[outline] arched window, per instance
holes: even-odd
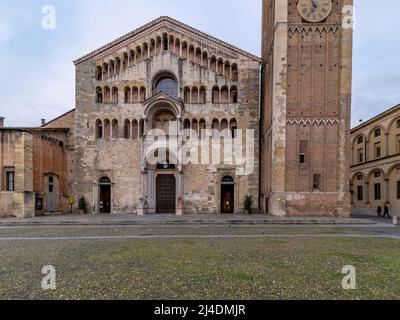
[[[173,35],[170,35],[169,40],[169,49],[170,51],[175,53],[175,50],[174,39]]]
[[[144,124],[144,120],[142,119],[141,118],[139,125],[139,132],[140,136],[143,136],[145,132]]]
[[[137,87],[133,87],[132,90],[132,102],[134,103],[138,103],[139,101],[139,91]]]
[[[205,132],[204,132],[206,129],[206,123],[205,119],[201,119],[199,122],[199,132],[201,137],[202,135],[202,138],[205,134]]]
[[[217,119],[213,119],[212,124],[212,129],[215,130],[219,131],[220,129],[219,124],[219,120]]]
[[[116,66],[115,70],[116,68],[116,73],[114,74],[118,75],[120,74],[121,68],[121,60],[118,56],[116,59]]]
[[[211,71],[216,72],[216,67],[217,69],[216,62],[216,57],[214,56],[212,56],[210,62],[210,67]]]
[[[109,87],[107,86],[105,87],[104,88],[104,93],[103,100],[105,104],[107,104],[111,102],[111,92]]]
[[[129,87],[125,87],[124,92],[124,103],[131,103],[131,97],[132,99],[131,90]]]
[[[196,51],[195,59],[195,63],[197,63],[197,64],[201,65],[202,55],[201,49],[199,48],[197,48]]]
[[[228,129],[229,125],[228,126],[228,121],[227,119],[223,119],[221,122],[220,130],[222,131]]]
[[[381,130],[382,129],[379,128],[375,129],[374,134],[375,137],[377,137],[381,136]]]
[[[96,103],[102,104],[103,102],[103,91],[101,87],[97,87],[96,90]]]
[[[126,71],[128,67],[128,54],[126,53],[123,54],[122,69],[124,71]]]
[[[190,45],[189,50],[189,60],[193,62],[194,62],[195,53],[194,48],[194,46],[192,45]]]
[[[176,80],[174,78],[170,77],[163,77],[159,79],[158,79],[155,86],[155,94],[162,92],[168,95],[173,98],[177,99],[178,97],[178,84]]]
[[[145,42],[143,45],[143,58],[146,59],[149,57],[149,47],[147,43]]]
[[[114,119],[112,122],[112,139],[118,139],[118,120]]]
[[[224,66],[223,68],[224,64],[222,59],[221,57],[218,61],[218,66],[217,71],[219,75],[223,75],[223,70]]]
[[[225,74],[224,76],[229,79],[231,78],[231,68],[230,63],[231,62],[227,61],[225,63]]]
[[[184,103],[190,104],[188,103],[190,103],[190,89],[189,87],[185,87],[184,92]]]
[[[96,140],[97,139],[102,139],[103,137],[103,125],[101,120],[100,119],[96,120],[95,131]]]
[[[165,32],[163,35],[163,50],[166,51],[168,50],[168,46],[169,42],[168,40],[168,36]]]
[[[154,39],[151,39],[150,44],[150,56],[154,56],[156,48],[156,44]]]
[[[102,79],[103,71],[101,66],[98,66],[96,69],[96,80],[101,81]]]
[[[233,64],[232,67],[232,78],[234,81],[238,81],[239,74],[238,73],[238,68],[237,64]]]
[[[158,36],[156,40],[156,51],[155,49],[156,54],[160,53],[162,48],[162,41],[160,36]]]
[[[197,137],[199,133],[199,124],[197,120],[198,119],[193,119],[192,122],[192,130],[193,130],[197,133]]]
[[[185,59],[189,58],[188,57],[188,47],[187,42],[184,41],[182,44],[182,57]]]
[[[133,65],[134,65],[135,54],[134,50],[130,50],[129,55],[129,67]]]
[[[229,93],[228,88],[227,86],[223,86],[221,90],[221,95],[220,102],[223,103],[229,103]]]
[[[190,129],[191,127],[191,123],[189,119],[185,119],[184,122],[184,127],[185,131],[186,129]]]
[[[216,87],[213,87],[212,94],[212,102],[218,104],[216,103],[220,103],[220,92],[218,86],[214,86]]]
[[[192,90],[192,95],[191,102],[195,104],[197,104],[199,101],[199,92],[197,87],[193,87]]]
[[[204,104],[205,102],[206,104],[206,89],[205,87],[201,87],[200,90],[200,95],[199,102]]]
[[[236,132],[238,128],[237,120],[236,119],[232,119],[230,122],[230,128],[232,136],[232,138],[236,138]]]
[[[114,103],[118,103],[118,89],[117,87],[113,87],[112,90],[112,101],[110,102]]]
[[[202,60],[202,65],[204,68],[208,68],[208,54],[205,50],[203,53]]]
[[[231,103],[237,103],[238,101],[238,92],[236,87],[234,85],[231,89],[231,93],[230,97],[231,99]]]
[[[110,122],[107,118],[105,121],[104,119],[104,138],[108,140],[110,139],[111,128],[110,127]]]
[[[180,55],[180,41],[181,40],[177,39],[175,41],[175,53],[176,55]]]
[[[125,139],[129,139],[130,137],[131,125],[129,120],[125,120],[124,127],[124,137]]]
[[[142,51],[139,45],[136,49],[136,62],[137,64],[141,62],[142,60]]]
[[[134,140],[138,138],[139,132],[139,128],[137,120],[133,120],[132,123],[132,139],[134,139]]]

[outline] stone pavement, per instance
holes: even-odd
[[[391,224],[391,220],[387,219],[378,219],[370,217],[344,218],[308,217],[275,217],[257,214],[253,215],[218,215],[212,214],[175,216],[177,215],[147,215],[143,216],[131,215],[95,215],[91,214],[83,215],[62,215],[58,214],[46,216],[24,219],[8,218],[0,219],[0,226],[32,226],[36,225],[41,226],[50,225],[86,225],[90,226],[103,225],[186,225],[364,225]]]

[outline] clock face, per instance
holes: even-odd
[[[302,17],[306,20],[310,22],[319,22],[327,18],[332,10],[332,0],[298,0],[298,9]]]

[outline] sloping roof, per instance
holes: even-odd
[[[63,126],[56,125],[57,123],[58,122],[64,118],[75,112],[75,108],[71,110],[44,124],[39,128],[41,128],[45,129],[56,128],[62,128]],[[54,126],[51,125],[55,124],[54,125]]]
[[[205,38],[214,42],[218,45],[222,46],[237,53],[241,54],[259,62],[261,62],[260,58],[248,52],[210,35],[192,27],[179,21],[174,19],[167,16],[162,16],[127,34],[117,39],[82,57],[74,61],[74,64],[78,64],[91,58],[96,55],[100,54],[109,49],[120,44],[129,39],[145,31],[158,25],[173,26],[183,29],[188,32],[195,34],[198,36]]]
[[[390,114],[395,112],[400,111],[400,104],[397,105],[381,113],[365,122],[351,129],[351,133],[353,133],[365,127],[379,119],[380,119]]]
[[[5,131],[66,131],[71,129],[69,127],[61,126],[62,125],[56,126],[50,126],[53,124],[72,113],[75,112],[75,108],[71,110],[52,120],[39,127],[6,127],[0,128],[0,130]]]

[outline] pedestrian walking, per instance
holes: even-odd
[[[381,206],[378,206],[377,212],[378,214],[378,218],[383,217],[382,214],[383,211]]]
[[[383,218],[384,218],[386,217],[391,218],[390,213],[390,211],[388,205],[385,205],[384,208],[384,213]]]

